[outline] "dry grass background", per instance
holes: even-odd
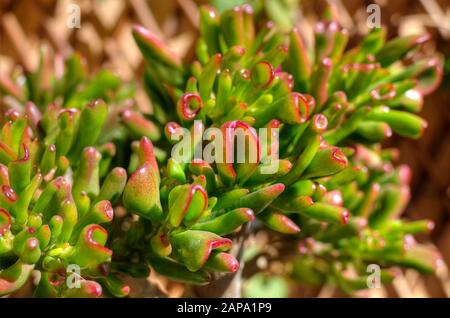
[[[80,52],[86,59],[91,72],[106,67],[114,70],[125,80],[140,78],[143,68],[143,61],[131,36],[132,23],[141,23],[166,41],[172,48],[187,60],[193,58],[193,46],[198,32],[197,15],[197,5],[206,1],[181,0],[8,0],[0,0],[0,76],[9,76],[19,65],[32,70],[37,62],[39,47],[44,44],[50,54],[60,54],[67,55],[75,51]],[[438,91],[426,97],[422,115],[430,124],[423,138],[417,141],[395,138],[388,144],[400,148],[399,163],[408,163],[413,169],[412,200],[405,214],[412,219],[430,218],[437,224],[430,240],[439,247],[447,264],[450,264],[450,109],[450,83],[447,75],[447,80]],[[342,24],[350,30],[356,41],[366,28],[367,4],[376,3],[380,5],[382,23],[389,26],[389,36],[426,31],[432,33],[434,46],[448,58],[450,54],[450,2],[446,0],[399,0],[395,1],[381,0],[368,1],[354,0],[335,0],[339,10]],[[389,288],[371,296],[388,296],[450,297],[450,284],[447,273],[441,273],[441,277],[422,277],[406,270]],[[183,285],[169,282],[153,275],[149,285],[136,284],[137,294],[160,292],[175,297],[184,294]],[[317,15],[325,5],[325,1],[303,0],[297,13],[302,28],[317,19]],[[67,6],[73,2],[81,7],[81,29],[66,28]],[[336,293],[326,285],[321,291],[310,291],[298,290],[296,296],[332,296]],[[141,110],[151,112],[151,103],[142,89],[138,89],[136,98]]]

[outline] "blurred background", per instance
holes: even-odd
[[[85,57],[89,70],[94,72],[104,67],[114,70],[125,81],[140,80],[143,70],[143,60],[131,36],[131,27],[135,22],[143,25],[165,41],[175,51],[187,61],[193,60],[195,42],[198,32],[198,5],[209,2],[221,10],[249,1],[255,7],[255,13],[274,21],[283,28],[290,29],[294,24],[305,29],[311,29],[325,5],[325,0],[213,0],[209,1],[173,0],[0,0],[0,77],[8,77],[20,67],[31,70],[36,67],[40,49],[53,56],[66,55],[77,52]],[[429,32],[433,39],[428,49],[440,51],[445,65],[444,79],[439,89],[426,97],[422,115],[429,123],[425,135],[419,141],[395,137],[386,145],[399,148],[398,164],[407,163],[413,170],[412,199],[405,213],[411,219],[429,218],[437,224],[430,239],[441,250],[446,264],[450,265],[450,86],[449,74],[450,64],[450,0],[375,0],[371,1],[351,0],[333,0],[338,9],[341,24],[349,30],[352,37],[349,48],[367,31],[367,7],[372,3],[381,7],[381,24],[388,26],[388,37]],[[446,272],[439,277],[425,277],[406,271],[399,276],[392,285],[375,296],[424,297],[450,297],[450,281]],[[149,292],[145,289],[157,290],[160,294],[174,297],[182,295],[186,292],[183,285],[152,276],[147,284],[138,284],[134,290],[138,296]],[[320,291],[301,288],[287,289],[283,280],[271,280],[271,286],[264,286],[272,291],[272,296],[340,296],[336,291],[325,286]],[[252,266],[261,269],[277,273],[277,262],[269,263],[266,258],[259,258],[247,267],[248,275],[252,275]],[[138,84],[136,99],[142,111],[151,113],[151,102]],[[246,286],[247,296],[258,296],[257,292],[264,283],[257,278],[248,281]],[[67,22],[74,10],[73,3],[80,8],[80,28],[68,28]],[[255,236],[256,244],[262,244],[269,239],[262,233]]]

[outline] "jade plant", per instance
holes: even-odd
[[[395,133],[403,137],[419,138],[427,123],[417,115],[423,105],[423,96],[434,90],[440,82],[442,69],[438,59],[424,55],[421,46],[430,39],[428,35],[409,36],[387,40],[384,28],[372,29],[357,46],[347,50],[348,32],[340,27],[332,7],[327,9],[321,22],[316,24],[314,47],[307,47],[299,29],[284,34],[271,22],[255,24],[251,6],[243,5],[219,14],[212,6],[200,7],[200,36],[196,48],[198,60],[187,65],[149,31],[140,26],[134,26],[133,35],[147,64],[144,82],[155,107],[158,120],[165,125],[165,135],[169,142],[176,143],[175,131],[181,127],[201,132],[214,127],[223,132],[206,141],[194,142],[182,158],[170,157],[160,181],[160,202],[154,202],[139,209],[157,211],[165,221],[153,222],[152,252],[186,267],[192,272],[200,273],[203,266],[192,266],[193,258],[201,256],[207,270],[211,249],[197,255],[190,249],[207,245],[210,231],[223,235],[235,229],[217,231],[217,224],[230,214],[230,219],[222,224],[240,224],[231,220],[237,209],[251,209],[256,218],[272,230],[297,237],[301,253],[287,259],[292,277],[301,282],[321,284],[334,281],[346,292],[367,288],[367,266],[373,263],[381,265],[383,282],[388,282],[393,278],[391,266],[411,267],[432,274],[441,260],[435,248],[415,243],[411,235],[432,230],[432,222],[426,220],[410,222],[399,219],[409,199],[409,173],[406,167],[395,168],[392,163],[395,151],[381,148],[381,142]],[[231,154],[228,162],[208,162],[195,156],[196,147],[205,148],[219,137],[226,157],[228,146],[235,141],[237,135],[225,133],[239,128],[247,132],[248,142],[244,162],[236,163]],[[185,205],[181,216],[177,198],[190,202],[199,202],[193,222],[192,205]],[[279,168],[275,173],[263,174],[269,158],[275,159]],[[270,132],[263,141],[255,131],[266,127]],[[199,184],[203,187],[202,195],[191,189]],[[256,161],[250,161],[252,149],[256,152]],[[155,271],[165,271],[168,267],[155,267]]]
[[[106,246],[108,235],[107,229],[114,216],[113,206],[120,197],[127,179],[126,170],[120,167],[112,168],[111,162],[116,150],[115,144],[110,141],[100,143],[100,139],[106,140],[107,136],[100,137],[108,115],[108,106],[101,98],[116,102],[120,100],[116,84],[108,85],[119,80],[113,74],[105,71],[92,78],[85,77],[80,57],[74,55],[64,62],[63,73],[58,76],[42,63],[36,72],[26,72],[17,78],[25,80],[2,79],[3,109],[1,120],[0,153],[0,295],[8,295],[20,289],[29,279],[33,271],[37,273],[38,283],[33,295],[40,297],[98,297],[102,295],[126,296],[130,289],[115,276],[116,266],[111,264],[112,250]],[[42,74],[46,74],[47,81],[43,81]]]
[[[43,54],[37,71],[14,74],[12,79],[0,78],[1,105],[0,170],[0,295],[9,295],[24,286],[34,271],[39,279],[34,294],[39,297],[73,297],[126,296],[131,292],[120,276],[148,277],[150,269],[171,279],[197,285],[204,285],[237,271],[242,260],[243,239],[262,225],[285,243],[287,254],[280,255],[290,279],[306,285],[319,285],[332,282],[349,294],[367,287],[367,267],[372,264],[380,265],[382,282],[390,282],[394,276],[392,266],[399,266],[433,274],[439,262],[439,253],[432,247],[415,242],[412,235],[430,231],[433,225],[429,220],[405,221],[400,217],[409,199],[410,171],[406,166],[394,166],[395,150],[382,148],[382,142],[394,133],[405,137],[419,138],[427,123],[417,115],[423,104],[423,97],[439,85],[442,69],[437,58],[426,56],[421,48],[429,36],[410,36],[386,40],[386,30],[375,28],[353,48],[347,50],[348,32],[338,24],[334,9],[329,7],[316,27],[314,46],[307,46],[299,29],[286,33],[272,22],[254,21],[251,5],[242,5],[219,14],[212,6],[199,7],[200,35],[196,47],[196,61],[185,62],[143,26],[134,26],[132,34],[147,63],[143,82],[155,110],[151,116],[140,112],[133,102],[133,85],[123,83],[112,73],[106,70],[88,77],[79,56],[73,55],[50,72]],[[215,160],[204,157],[206,148]]]

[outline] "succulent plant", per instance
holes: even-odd
[[[115,270],[111,265],[112,250],[106,246],[108,235],[107,229],[114,216],[113,205],[120,197],[127,179],[126,169],[109,167],[117,149],[112,142],[99,143],[101,133],[108,116],[108,105],[102,100],[94,98],[106,96],[108,90],[115,88],[117,84],[109,87],[107,78],[112,79],[112,73],[103,72],[88,81],[82,74],[80,61],[77,56],[72,56],[65,63],[66,67],[60,78],[48,83],[46,88],[39,75],[43,73],[41,67],[37,72],[25,74],[25,86],[20,86],[11,80],[2,80],[4,96],[3,103],[4,111],[1,118],[0,157],[1,182],[0,180],[0,295],[8,295],[20,289],[28,280],[32,271],[38,271],[39,283],[33,294],[38,297],[97,297],[106,294],[122,297],[129,293],[129,288],[114,275]],[[77,288],[69,288],[70,282]],[[49,98],[55,102],[47,104]]]
[[[41,297],[72,297],[127,296],[130,288],[117,276],[147,277],[150,267],[160,274],[190,284],[205,285],[225,273],[236,272],[242,259],[231,249],[238,238],[261,224],[282,237],[291,253],[283,257],[291,278],[303,284],[321,284],[332,281],[349,294],[367,287],[367,267],[373,263],[380,265],[382,282],[389,282],[393,277],[392,266],[407,267],[433,274],[440,259],[438,251],[433,247],[415,242],[412,235],[431,231],[432,223],[426,220],[409,222],[399,219],[409,199],[410,170],[404,166],[394,167],[395,151],[383,148],[381,142],[393,133],[418,139],[427,123],[417,115],[423,104],[423,97],[439,85],[442,69],[439,59],[425,56],[420,48],[428,36],[409,36],[386,41],[385,29],[375,28],[356,46],[346,51],[349,34],[338,24],[333,7],[327,8],[322,21],[316,24],[314,47],[307,47],[300,30],[294,29],[287,34],[273,23],[255,23],[251,5],[242,5],[219,14],[212,6],[200,7],[200,36],[196,47],[197,61],[187,64],[149,31],[140,26],[133,27],[133,35],[147,66],[143,80],[155,111],[151,116],[144,114],[132,103],[133,87],[106,70],[89,78],[76,54],[58,65],[66,66],[52,73],[43,53],[37,72],[27,71],[13,79],[0,78],[0,92],[5,95],[1,103],[0,169],[0,295],[12,294],[26,283],[33,270],[41,273],[35,295]],[[206,149],[213,158],[223,154],[222,160],[209,160]],[[68,285],[73,279],[80,284],[74,289]],[[79,269],[78,273],[67,272],[72,265]]]
[[[244,163],[208,163],[194,156],[196,146],[208,147],[208,141],[194,145],[180,163],[170,157],[161,179],[162,205],[169,207],[165,222],[171,223],[174,201],[165,192],[172,187],[176,194],[200,182],[209,197],[215,201],[195,223],[179,219],[167,233],[168,241],[175,244],[175,249],[164,249],[164,256],[169,255],[192,271],[200,270],[201,266],[193,266],[179,254],[193,255],[181,247],[172,233],[184,233],[186,245],[202,241],[192,229],[214,230],[201,225],[221,218],[237,209],[252,209],[254,215],[270,229],[295,236],[300,240],[303,253],[290,259],[293,277],[307,281],[319,277],[317,283],[333,280],[346,292],[366,288],[367,266],[374,262],[382,266],[384,282],[392,278],[390,267],[394,265],[414,268],[428,273],[433,272],[440,259],[439,254],[433,247],[412,243],[411,234],[430,231],[432,223],[428,221],[405,222],[399,218],[409,199],[408,171],[405,167],[395,168],[392,163],[392,151],[382,149],[380,143],[394,132],[404,137],[419,138],[427,123],[416,114],[422,107],[423,97],[437,87],[443,72],[438,59],[423,55],[420,48],[429,36],[409,36],[386,41],[386,31],[381,28],[374,29],[354,48],[346,50],[349,33],[339,25],[332,6],[325,11],[323,20],[315,25],[315,47],[307,48],[299,29],[293,29],[287,36],[272,23],[255,25],[250,5],[243,5],[219,14],[212,6],[200,7],[200,36],[196,48],[198,61],[187,65],[163,43],[141,26],[134,27],[133,35],[147,63],[145,78],[146,87],[156,107],[156,113],[165,113],[159,119],[165,126],[167,140],[174,140],[174,131],[181,127],[202,132],[210,128],[225,129],[243,129],[257,153],[256,163],[249,160],[252,151],[247,149]],[[266,174],[261,172],[271,154],[280,166],[276,173]],[[263,140],[255,133],[258,128],[269,128],[268,140]],[[237,136],[224,134],[222,144],[229,145]],[[352,271],[355,279],[348,278],[343,273]],[[153,235],[160,235],[162,226]],[[220,235],[230,233],[221,230]]]

